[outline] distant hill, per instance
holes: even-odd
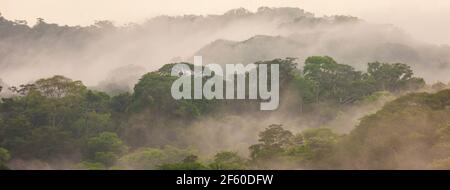
[[[299,58],[301,63],[307,57],[311,55],[330,55],[340,61],[360,69],[364,69],[364,66],[369,62],[377,61],[384,62],[399,62],[406,63],[412,66],[418,75],[423,77],[431,81],[438,80],[449,81],[448,73],[450,70],[450,47],[431,45],[414,41],[403,36],[403,41],[401,38],[393,39],[393,36],[400,35],[399,31],[388,33],[383,33],[390,28],[381,28],[374,31],[372,35],[367,34],[366,31],[360,31],[359,26],[347,27],[349,32],[347,35],[342,28],[337,34],[330,31],[325,31],[309,33],[298,33],[287,36],[276,36],[258,35],[242,41],[217,40],[205,46],[195,53],[195,55],[202,55],[205,63],[217,63],[221,64],[230,63],[252,63],[261,60],[268,60],[281,57],[294,57]]]
[[[207,62],[213,61],[218,63],[233,62],[249,62],[290,56],[304,58],[313,55],[331,55],[339,61],[356,66],[365,64],[369,61],[407,62],[412,64],[419,65],[417,73],[430,80],[441,80],[447,83],[450,59],[450,48],[427,44],[414,40],[403,31],[391,25],[372,24],[351,16],[326,16],[320,17],[299,8],[275,8],[261,7],[255,13],[241,8],[232,10],[220,15],[203,15],[159,16],[140,23],[133,23],[117,27],[110,21],[100,21],[88,26],[64,26],[48,23],[43,19],[38,19],[36,24],[32,26],[23,21],[12,21],[0,16],[0,76],[10,84],[15,85],[59,74],[84,81],[87,85],[94,86],[106,78],[109,72],[130,64],[142,67],[147,71],[152,71],[173,60],[189,61],[193,55],[201,54]]]
[[[195,55],[202,55],[204,63],[215,63],[222,64],[231,63],[229,64],[238,63],[242,63],[244,64],[253,63],[260,60],[267,60],[272,59],[275,57],[291,57],[299,54],[302,48],[302,44],[290,39],[279,36],[275,36],[258,35],[243,41],[239,41],[217,40],[209,44],[198,51]]]

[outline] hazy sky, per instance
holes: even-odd
[[[390,23],[402,28],[419,40],[440,44],[450,44],[450,0],[0,0],[0,13],[8,19],[17,19],[26,20],[33,24],[36,17],[42,17],[49,22],[72,25],[86,25],[91,24],[96,20],[111,20],[119,24],[130,22],[138,22],[157,15],[206,14],[221,14],[230,9],[242,7],[255,11],[259,6],[280,7],[286,6],[302,8],[319,16],[326,15],[340,14],[356,16],[368,21],[378,23]]]

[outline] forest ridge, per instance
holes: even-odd
[[[450,169],[450,92],[449,87],[450,47],[419,42],[395,26],[370,23],[351,16],[318,16],[298,8],[274,8],[262,7],[254,12],[243,9],[233,9],[221,15],[158,16],[142,22],[118,26],[109,21],[99,21],[89,26],[65,26],[49,23],[40,17],[34,26],[20,20],[13,21],[0,16],[0,169],[419,169]],[[172,68],[179,62],[194,68],[192,57],[201,55],[206,63],[279,65],[280,103],[278,110],[262,111],[258,108],[261,100],[175,99],[171,96],[171,86],[178,77],[170,75]],[[201,77],[204,83],[209,77]]]

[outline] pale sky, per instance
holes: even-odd
[[[418,40],[439,44],[450,44],[450,0],[0,0],[0,13],[5,17],[12,20],[19,19],[34,23],[35,19],[39,17],[44,18],[47,22],[72,25],[90,25],[96,20],[111,20],[119,24],[130,22],[139,22],[157,15],[208,14],[221,14],[231,9],[242,7],[254,12],[259,6],[280,7],[298,7],[314,13],[319,16],[326,15],[340,14],[356,16],[373,23],[387,23],[396,25],[405,30]]]

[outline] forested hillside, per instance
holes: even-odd
[[[278,110],[271,112],[258,111],[258,101],[240,100],[174,100],[170,94],[170,87],[175,78],[169,72],[173,64],[169,64],[156,71],[143,75],[135,86],[133,92],[113,95],[87,88],[82,82],[59,76],[41,79],[31,83],[7,88],[15,95],[9,98],[3,98],[0,104],[0,152],[2,167],[15,169],[230,169],[304,168],[311,169],[337,168],[352,169],[448,168],[448,151],[446,132],[448,127],[450,92],[446,90],[435,93],[420,93],[404,94],[413,91],[434,91],[446,88],[444,84],[427,86],[423,79],[415,77],[412,70],[407,64],[370,62],[366,71],[359,71],[348,65],[337,63],[333,58],[326,56],[314,56],[306,59],[303,67],[298,69],[296,60],[291,58],[257,62],[257,64],[280,64],[280,81],[281,105]],[[366,114],[359,123],[353,110]],[[346,130],[342,130],[342,126],[347,126]],[[392,101],[383,106],[386,101]]]
[[[240,8],[217,15],[158,16],[141,22],[119,25],[110,21],[98,21],[88,26],[69,26],[50,23],[38,17],[35,24],[0,16],[0,169],[450,169],[450,85],[450,47],[446,45],[435,45],[416,40],[405,31],[392,25],[371,23],[355,17],[342,15],[318,16],[298,8],[274,8],[262,7],[253,12]],[[181,76],[172,76],[172,67],[181,62],[191,68],[210,69],[207,64],[232,64],[279,65],[279,108],[272,111],[260,111],[260,103],[268,99],[183,99],[177,100],[172,97],[171,86]],[[203,56],[202,68],[194,66],[193,56]],[[195,81],[201,77],[203,84],[213,76],[198,76],[194,73],[190,79]],[[239,73],[243,78],[249,73]]]

